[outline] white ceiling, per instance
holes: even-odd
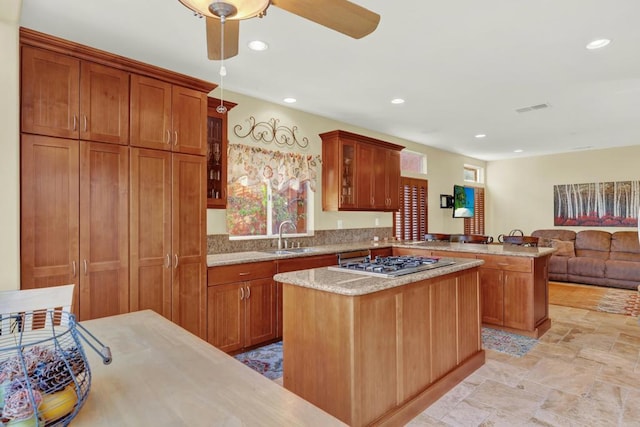
[[[382,15],[377,31],[358,41],[271,6],[265,18],[241,21],[239,55],[226,61],[225,89],[281,104],[284,97],[296,97],[294,108],[438,148],[486,160],[491,160],[640,144],[640,0],[439,0],[361,0],[353,1]],[[176,0],[23,0],[20,25],[213,82],[218,82],[219,63],[206,58],[205,23]],[[614,40],[607,48],[590,52],[583,47],[591,40],[604,37]],[[265,40],[271,47],[265,52],[251,52],[246,45],[252,39]],[[551,107],[519,114],[515,109],[545,103]],[[406,99],[406,104],[392,105],[389,101],[396,96]],[[488,135],[482,140],[473,137],[480,133]]]

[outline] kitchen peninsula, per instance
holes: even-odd
[[[374,277],[324,268],[320,268],[276,274],[273,279],[283,284],[284,387],[352,426],[376,424],[404,424],[414,417],[484,363],[485,357],[481,342],[480,297],[478,268],[484,261],[472,259],[456,259],[454,264],[393,278]]]

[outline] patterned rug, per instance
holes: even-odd
[[[519,335],[503,331],[485,327],[482,327],[482,345],[485,350],[492,350],[508,354],[517,357],[521,357],[528,353],[537,343],[537,339]]]
[[[282,377],[282,341],[271,344],[243,353],[236,355],[235,358],[256,371],[273,380]]]
[[[579,308],[595,311],[626,315],[635,317],[640,315],[640,293],[634,290],[600,287],[596,286],[553,282],[549,282],[549,300],[550,304]]]
[[[272,380],[282,377],[282,341],[236,355],[235,358],[251,368]],[[502,331],[483,327],[482,330],[482,336],[483,348],[497,351],[519,357],[523,356],[535,346],[538,340]]]

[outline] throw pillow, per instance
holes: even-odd
[[[575,257],[575,252],[574,243],[571,241],[565,241],[557,239],[552,239],[551,246],[557,249],[554,255],[570,257]]]

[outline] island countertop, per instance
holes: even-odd
[[[454,258],[454,264],[392,278],[376,277],[345,271],[337,271],[328,269],[327,267],[276,274],[273,279],[280,282],[337,294],[354,296],[367,294],[441,276],[451,273],[477,267],[483,264],[484,260]]]

